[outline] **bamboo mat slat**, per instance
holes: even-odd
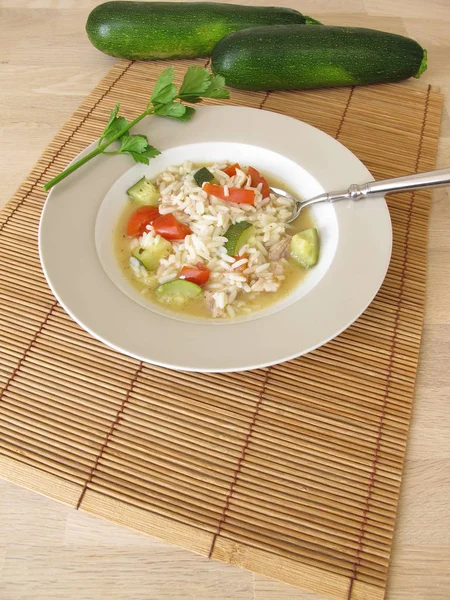
[[[390,196],[388,202],[394,229],[393,257],[386,280],[374,301],[354,325],[329,344],[304,357],[266,369],[235,374],[197,374],[176,372],[141,363],[112,351],[79,328],[58,305],[47,286],[39,262],[37,246],[38,223],[45,196],[41,186],[101,133],[110,110],[118,101],[129,119],[140,113],[164,64],[121,61],[114,66],[60,131],[16,194],[0,213],[0,474],[5,478],[83,510],[200,553],[341,600],[381,600],[384,596],[414,391],[424,309],[427,257],[427,233],[430,193],[422,191]],[[377,179],[434,168],[443,98],[432,88],[421,90],[403,83],[360,88],[266,93],[232,92],[231,103],[279,112],[313,124],[342,142],[365,163]],[[17,263],[16,242],[18,234],[30,248],[26,265]],[[203,61],[179,61],[175,69],[178,81],[188,65]]]

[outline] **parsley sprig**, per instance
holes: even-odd
[[[97,148],[76,162],[44,185],[44,189],[47,191],[99,154],[128,154],[138,163],[148,164],[150,159],[158,156],[161,152],[151,145],[145,135],[137,134],[130,134],[131,128],[148,115],[159,115],[183,121],[189,121],[195,112],[194,108],[183,103],[194,104],[198,103],[205,98],[220,98],[225,99],[229,97],[229,92],[224,88],[225,82],[223,77],[212,74],[203,67],[191,66],[187,70],[179,90],[173,82],[174,76],[174,68],[170,67],[164,70],[158,77],[151,97],[144,112],[131,122],[119,114],[120,105],[118,103],[111,112],[108,122],[97,144]],[[115,142],[114,150],[108,149]]]

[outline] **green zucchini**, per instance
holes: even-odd
[[[232,256],[238,254],[239,250],[248,242],[255,232],[254,226],[245,221],[241,221],[230,226],[225,234],[227,241],[225,245],[228,254]]]
[[[127,190],[127,194],[130,199],[141,205],[158,206],[159,202],[160,194],[156,187],[148,180],[144,177],[143,177]]]
[[[316,26],[309,27],[275,25],[271,27],[260,27],[235,32],[220,41],[213,50],[211,64],[213,72],[224,76],[228,85],[241,89],[256,90],[301,89],[356,85],[396,81],[414,76],[419,77],[426,68],[426,51],[414,40],[398,35],[369,29],[346,27]]]
[[[313,266],[318,262],[319,254],[319,239],[317,231],[315,228],[311,228],[298,233],[293,236],[290,243],[291,255],[294,260],[301,266],[305,268],[309,268]]]
[[[180,305],[186,303],[186,302],[199,296],[202,292],[202,288],[196,284],[185,280],[178,279],[163,284],[157,287],[154,291],[155,295],[161,302],[172,303]]]
[[[92,10],[87,20],[86,29],[89,39],[96,48],[109,55],[129,59],[147,60],[163,58],[186,58],[209,56],[215,44],[223,37],[234,31],[255,26],[278,24],[305,24],[306,18],[296,10],[282,7],[261,7],[209,2],[154,2],[114,1],[101,4]]]
[[[202,187],[203,183],[207,182],[211,182],[214,178],[214,175],[205,167],[204,167],[200,169],[194,174],[194,179],[198,186]]]
[[[132,252],[132,256],[135,258],[149,271],[155,270],[159,266],[160,260],[167,257],[172,251],[172,246],[170,242],[162,238],[158,242],[147,248],[136,247]]]

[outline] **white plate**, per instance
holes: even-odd
[[[383,282],[391,256],[392,230],[388,209],[383,198],[315,206],[314,214],[321,240],[321,259],[292,295],[267,309],[236,321],[187,318],[165,310],[145,300],[121,274],[113,254],[112,231],[126,199],[125,190],[143,175],[152,177],[166,167],[186,160],[205,162],[225,159],[252,165],[282,180],[301,197],[310,197],[323,191],[347,188],[352,183],[362,183],[372,179],[370,173],[354,155],[337,141],[317,129],[299,121],[271,112],[239,107],[201,107],[191,122],[184,123],[156,117],[146,119],[136,131],[148,135],[150,142],[163,152],[146,165],[131,166],[129,156],[99,156],[54,188],[47,199],[40,223],[39,246],[42,265],[50,287],[66,311],[86,330],[109,346],[144,361],[175,369],[209,372],[239,371],[275,364],[306,353],[329,341],[349,326],[368,306]],[[92,144],[80,156],[93,149]]]

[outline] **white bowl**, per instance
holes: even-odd
[[[226,160],[252,165],[276,177],[301,197],[308,198],[327,190],[341,189],[373,179],[358,159],[343,146],[319,130],[299,121],[271,112],[235,107],[202,107],[188,124],[161,118],[150,118],[138,129],[163,153],[147,165],[131,166],[129,157],[98,157],[52,190],[43,211],[39,239],[41,260],[48,282],[59,301],[74,319],[91,334],[119,351],[148,362],[177,369],[214,372],[244,370],[274,364],[308,352],[333,338],[352,323],[364,310],[377,292],[386,274],[391,254],[392,232],[388,210],[383,198],[313,206],[313,213],[322,242],[320,260],[292,294],[264,310],[233,320],[185,317],[147,301],[121,273],[113,252],[113,231],[126,200],[126,189],[144,175],[152,177],[167,167],[188,160],[199,163]]]
[[[240,322],[264,317],[288,306],[309,292],[320,280],[328,269],[334,257],[338,241],[338,226],[335,212],[331,205],[322,204],[312,207],[313,217],[320,231],[321,255],[319,264],[309,272],[295,292],[264,310],[257,311],[248,316],[234,319],[203,319],[177,313],[150,301],[144,296],[124,277],[112,248],[113,237],[111,233],[116,226],[126,200],[125,191],[142,177],[152,178],[170,166],[181,164],[188,158],[195,163],[218,162],[231,159],[244,165],[252,165],[284,182],[299,197],[309,198],[324,191],[315,179],[299,165],[279,153],[252,145],[226,142],[203,142],[169,149],[152,161],[149,166],[138,164],[131,168],[115,181],[102,202],[96,221],[95,236],[97,252],[103,267],[115,285],[133,300],[148,309],[162,315],[184,321],[220,325],[228,325]]]

